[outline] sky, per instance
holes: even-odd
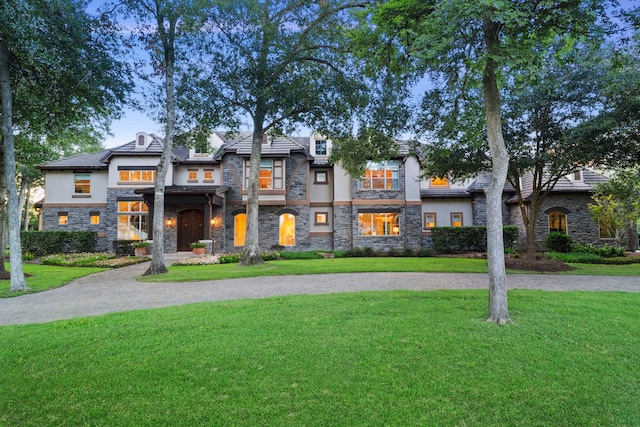
[[[111,131],[112,135],[106,135],[104,142],[105,148],[112,148],[133,141],[137,132],[155,133],[161,137],[164,133],[161,124],[156,122],[146,114],[142,112],[129,109],[125,109],[122,118],[111,123]],[[623,9],[629,9],[640,6],[640,0],[618,0]],[[103,0],[95,0],[93,4],[100,4]],[[241,130],[250,130],[248,129],[238,129]]]

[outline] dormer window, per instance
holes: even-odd
[[[137,140],[137,145],[140,146],[144,146],[145,144],[145,136],[143,135],[138,135]]]
[[[573,172],[573,181],[577,182],[578,181],[582,181],[582,171],[580,170]]]
[[[325,140],[316,140],[315,143],[315,154],[319,156],[326,156],[327,154],[327,141]]]
[[[432,177],[430,181],[430,186],[433,187],[447,188],[449,187],[449,183],[447,178],[445,177]]]

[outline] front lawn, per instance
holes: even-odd
[[[90,274],[106,270],[105,268],[87,267],[64,267],[33,264],[23,263],[23,269],[24,273],[31,276],[26,278],[27,285],[34,291],[41,291],[61,286],[68,283],[72,280]],[[25,292],[9,292],[10,284],[10,280],[0,280],[0,297],[11,297],[23,294]],[[6,266],[7,271],[11,271],[8,262]]]
[[[510,312],[517,323],[501,327],[485,322],[487,291],[381,292],[286,297],[201,304],[115,314],[35,325],[0,327],[0,426],[90,425],[95,426],[221,425],[280,426],[379,425],[402,426],[640,426],[640,322],[637,315],[640,293],[551,292],[510,290]]]
[[[246,277],[311,274],[365,272],[439,272],[462,273],[487,273],[487,261],[483,259],[457,258],[380,257],[373,258],[347,258],[286,260],[270,261],[258,266],[241,267],[236,264],[226,264],[187,266],[170,266],[168,274],[140,277],[139,280],[147,282],[165,282],[202,281]],[[577,269],[564,274],[635,276],[640,275],[640,264],[626,265],[603,265],[569,264]],[[531,273],[527,271],[509,270],[510,273]]]

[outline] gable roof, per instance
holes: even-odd
[[[253,136],[252,132],[229,133],[225,132],[215,132],[224,142],[214,157],[215,160],[220,160],[226,153],[233,153],[243,157],[247,157],[251,155]],[[313,159],[306,147],[293,138],[285,136],[277,136],[269,139],[269,143],[263,143],[261,153],[263,157],[275,157],[290,156],[292,152],[302,152],[309,160]]]

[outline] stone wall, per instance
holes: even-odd
[[[97,233],[98,237],[95,248],[96,251],[106,251],[113,250],[106,235],[108,221],[107,208],[103,207],[87,207],[77,206],[75,207],[47,207],[43,208],[43,229],[49,231],[93,231]],[[59,224],[59,213],[66,212],[68,217],[68,223],[64,225]],[[100,223],[96,225],[90,223],[91,215],[96,213],[100,216]]]

